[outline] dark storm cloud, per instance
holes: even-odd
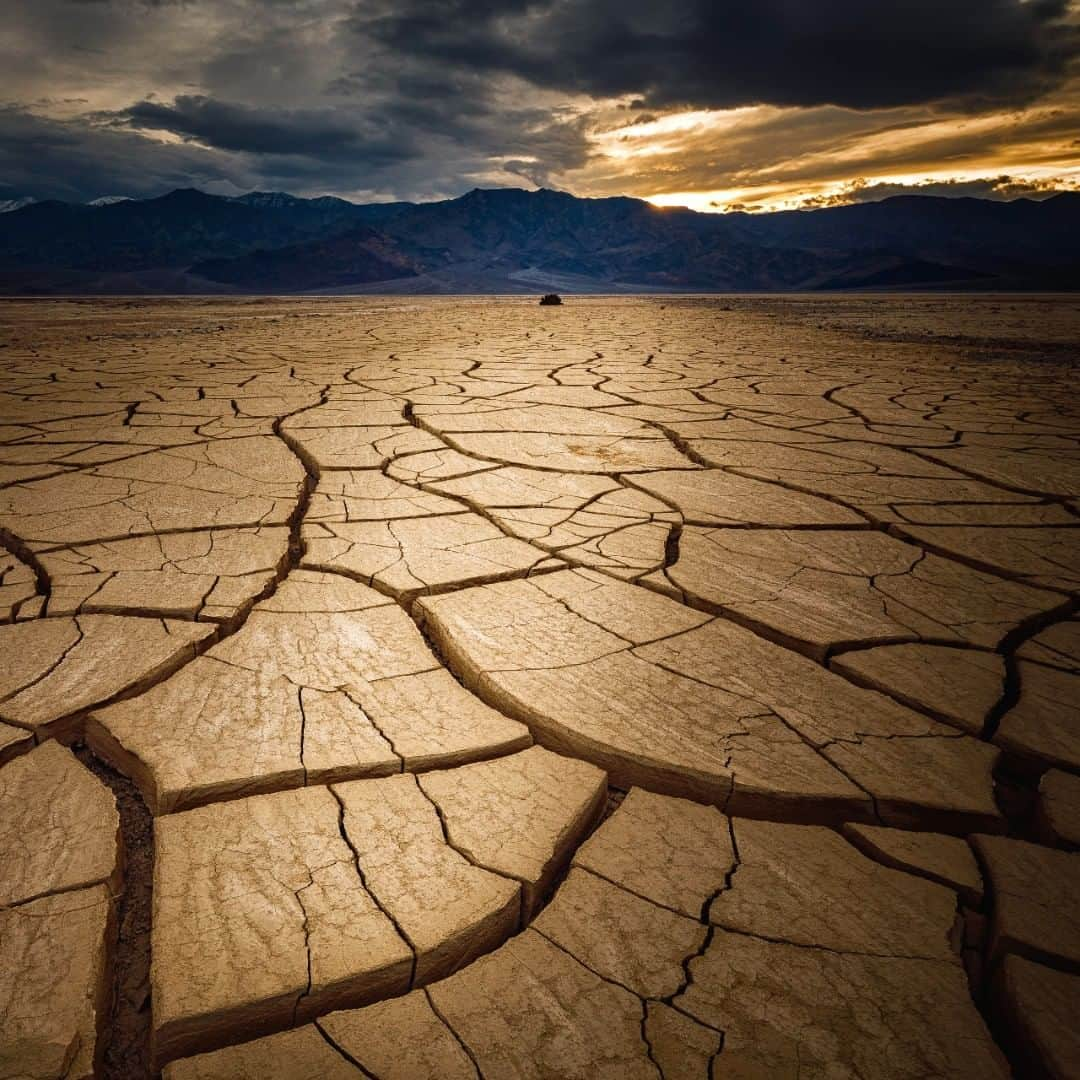
[[[548,110],[475,108],[463,114],[449,103],[420,117],[415,104],[403,98],[369,111],[348,107],[293,110],[226,103],[199,96],[183,95],[168,103],[145,100],[123,110],[91,113],[69,120],[51,119],[17,107],[0,108],[0,200],[18,196],[85,201],[105,195],[151,197],[177,187],[195,186],[225,194],[258,188],[288,190],[303,194],[369,192],[415,198],[459,193],[464,179],[484,173],[494,155],[539,155],[543,161],[509,161],[507,177],[527,175],[538,183],[550,182],[551,170],[578,165],[585,160],[586,146],[581,124],[554,119]]]
[[[123,111],[100,117],[107,124],[175,135],[215,151],[240,153],[274,178],[309,181],[320,175],[326,180],[348,175],[354,183],[375,184],[390,171],[400,179],[414,170],[442,180],[448,168],[457,170],[457,176],[483,169],[492,157],[507,157],[515,167],[506,171],[545,182],[555,171],[582,165],[587,153],[582,124],[554,116],[550,110],[492,105],[478,89],[431,75],[397,80],[392,94],[366,108],[347,103],[329,108],[290,109],[229,103],[202,96],[180,95],[171,104],[144,100]],[[533,161],[512,160],[528,153]]]
[[[688,3],[658,4],[648,0],[414,0],[396,1],[373,15],[368,3],[359,4],[352,25],[357,34],[375,38],[399,54],[519,76],[538,85],[602,96],[637,95],[649,107],[682,105],[720,108],[750,104],[807,105],[834,104],[863,109],[910,104],[961,96],[1022,102],[1058,84],[1077,45],[1075,31],[1063,23],[1069,0],[725,0],[694,0]]]
[[[148,198],[180,186],[221,187],[245,187],[252,175],[231,163],[218,160],[185,145],[162,145],[132,133],[104,130],[82,122],[65,122],[44,118],[14,107],[0,109],[0,182],[9,193],[30,194],[35,197],[80,201],[113,194]]]
[[[431,198],[459,194],[470,187],[517,183],[569,187],[581,193],[696,191],[755,184],[755,172],[782,173],[795,158],[804,179],[829,173],[854,139],[928,125],[938,118],[1012,108],[1056,90],[1076,49],[1076,17],[1065,0],[703,0],[319,0],[9,0],[1,37],[0,190],[43,197],[143,196],[190,184],[224,192],[260,187],[361,197]],[[605,156],[611,129],[662,120],[669,111],[757,104],[780,106],[737,130],[720,123],[711,136],[681,134],[648,155]],[[922,169],[927,151],[909,140],[879,141],[871,152],[893,167],[909,158]],[[859,157],[843,164],[842,178],[884,174]],[[928,130],[927,138],[945,162],[957,151],[946,136]],[[1018,167],[1005,159],[994,170]]]
[[[265,108],[222,102],[200,95],[180,95],[170,105],[148,100],[137,103],[118,115],[118,119],[136,128],[165,131],[221,149],[259,154],[316,156],[327,158],[360,158],[374,166],[408,159],[417,155],[406,130],[390,130],[387,118],[362,116],[353,111],[330,109],[289,109]]]

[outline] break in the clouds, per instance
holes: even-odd
[[[1078,183],[1078,14],[1071,0],[843,0],[718,0],[659,4],[640,0],[10,0],[0,41],[5,97],[0,107],[0,199],[22,196],[88,199],[106,195],[150,195],[188,184],[226,193],[259,187],[367,198],[436,198],[484,185],[528,184],[562,187],[580,194],[627,193],[709,209],[824,204],[881,197],[902,190],[1014,197]]]

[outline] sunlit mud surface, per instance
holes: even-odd
[[[518,299],[263,299],[4,302],[0,321],[0,1075],[205,1080],[612,1078],[1070,1076],[1080,1073],[1080,694],[1080,427],[1076,389],[1080,304],[1065,297],[570,298],[561,308]]]

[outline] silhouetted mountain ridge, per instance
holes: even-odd
[[[553,190],[476,189],[459,198],[432,203],[356,204],[330,195],[309,200],[281,192],[254,192],[238,197],[213,196],[195,189],[179,189],[158,198],[93,206],[40,202],[0,215],[0,289],[7,291],[159,291],[166,280],[169,291],[534,292],[545,287],[563,291],[781,291],[842,288],[955,287],[1076,289],[1080,283],[1080,195],[1062,194],[1041,202],[899,196],[877,203],[765,214],[703,214],[684,209],[663,209],[630,197],[584,199]]]

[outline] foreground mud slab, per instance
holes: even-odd
[[[114,898],[120,875],[119,819],[113,795],[66,749],[50,740],[9,764],[0,774],[0,863],[5,867],[0,899],[0,1065],[5,1076],[90,1077],[101,1063],[111,1002],[110,963],[114,934]]]
[[[321,1063],[335,1064],[315,1032],[374,1076],[435,1080],[449,1061],[450,1075],[605,1077],[708,1076],[715,1061],[741,1076],[831,1075],[1007,1077],[1008,1068],[971,999],[963,968],[948,941],[957,899],[949,889],[879,866],[828,829],[723,818],[689,803],[636,790],[584,846],[563,886],[531,927],[488,956],[417,994],[357,1012],[332,1013],[300,1033],[263,1040],[177,1063],[166,1071],[171,1080],[213,1080],[249,1075],[275,1052],[291,1056],[298,1076],[315,1075]],[[728,867],[711,891],[710,925],[665,905],[664,900],[692,908],[701,890],[692,875],[685,891],[671,874],[671,852],[685,846],[715,851],[720,823],[730,837]],[[387,1020],[401,1045],[437,1047],[429,1057],[391,1056],[368,1033]],[[457,1049],[463,1049],[476,1072],[465,1071]],[[855,923],[834,915],[840,905]],[[918,921],[903,925],[913,909]]]
[[[190,1080],[518,1080],[710,1080],[722,1076],[1080,1076],[1073,1017],[1080,994],[1080,577],[1080,426],[1070,388],[1080,313],[1067,299],[582,299],[553,310],[511,301],[345,299],[8,303],[0,343],[0,922],[0,1076]]]

